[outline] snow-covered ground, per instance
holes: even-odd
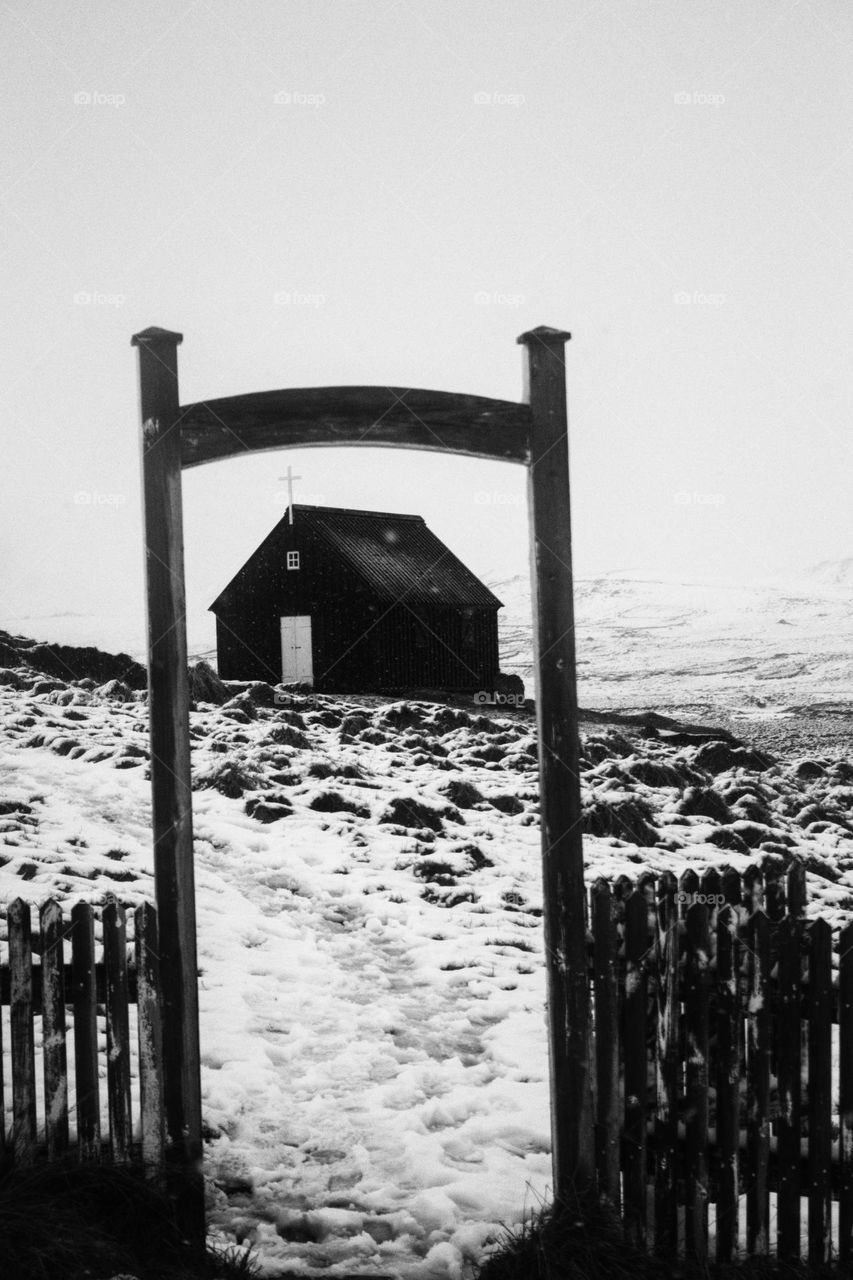
[[[365,698],[299,698],[281,708],[267,686],[256,686],[222,706],[203,704],[192,712],[204,1117],[210,1226],[258,1246],[265,1275],[358,1273],[460,1280],[502,1229],[547,1197],[551,1177],[541,929],[535,733],[528,713],[482,715],[481,709]],[[844,922],[853,907],[853,766],[836,746],[805,770],[789,759],[763,769],[749,759],[590,726],[585,747],[584,791],[588,828],[616,833],[585,838],[589,878],[726,863],[738,867],[794,847],[809,859],[810,910]],[[0,674],[0,831],[0,900],[101,899],[110,891],[129,906],[152,894],[145,703],[117,684],[45,682],[21,669]]]
[[[741,583],[697,576],[688,581],[637,571],[619,571],[591,578],[580,578],[575,582],[576,642],[580,704],[597,708],[631,705],[666,708],[703,703],[730,708],[751,709],[836,699],[851,700],[853,691],[853,560],[821,564],[809,575],[796,580]],[[488,583],[505,605],[500,615],[502,665],[530,680],[532,647],[528,579],[522,575],[506,579],[490,578]]]

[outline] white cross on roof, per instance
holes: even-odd
[[[289,523],[293,525],[293,480],[302,480],[301,476],[292,474],[292,467],[288,464],[286,476],[279,477],[280,480],[286,480],[288,485],[288,495]]]

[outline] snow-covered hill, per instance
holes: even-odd
[[[853,592],[853,555],[837,559],[821,561],[811,568],[809,575],[814,581],[819,583],[844,587]]]
[[[213,1227],[259,1247],[265,1275],[365,1273],[461,1280],[501,1229],[548,1194],[550,1166],[535,737],[528,713],[486,716],[477,708],[365,698],[299,698],[281,708],[268,686],[251,686],[224,705],[200,704],[192,713],[203,1086],[209,1219]],[[837,748],[808,765],[770,761],[728,746],[677,745],[647,728],[587,728],[583,782],[588,877],[729,863],[739,869],[767,855],[783,862],[796,850],[808,859],[811,907],[838,924],[853,910],[853,766]],[[63,683],[21,668],[0,673],[1,909],[17,896],[98,900],[111,891],[129,906],[152,894],[145,696],[116,683]]]
[[[733,710],[853,699],[853,575],[844,576],[853,561],[835,562],[821,574],[788,583],[739,584],[697,577],[689,582],[630,570],[575,580],[576,642],[580,702],[587,707],[639,706],[669,708],[702,703]],[[489,584],[506,606],[499,615],[503,669],[518,672],[532,688],[532,650],[529,582],[525,575],[506,579],[490,578]]]

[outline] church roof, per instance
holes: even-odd
[[[293,504],[294,528],[309,528],[383,600],[443,604],[459,607],[500,608],[502,603],[446,546],[427,526],[422,516]],[[278,527],[283,530],[289,522],[289,508]],[[251,556],[238,577],[251,565]]]
[[[501,607],[501,601],[431,532],[422,516],[321,507],[311,507],[294,504],[294,519],[308,522],[383,599],[453,604],[457,606]]]

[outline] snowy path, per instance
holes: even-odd
[[[201,855],[204,911],[199,936],[217,940],[204,947],[202,1023],[228,1007],[232,1034],[215,1036],[215,1053],[204,1053],[206,1117],[224,1133],[212,1144],[211,1159],[222,1177],[232,1152],[237,1193],[223,1213],[223,1225],[240,1229],[234,1201],[246,1197],[247,1219],[266,1256],[319,1261],[400,1259],[401,1252],[426,1253],[425,1274],[478,1252],[495,1221],[460,1226],[460,1218],[478,1217],[497,1200],[509,1219],[529,1179],[543,1196],[549,1174],[541,971],[511,945],[485,952],[483,932],[496,936],[493,913],[453,912],[440,937],[427,934],[421,912],[386,896],[392,879],[411,875],[365,855],[345,876],[340,867],[341,833],[310,831],[286,846],[271,836],[250,856],[242,855],[240,914],[235,917],[231,897],[212,906],[214,885]],[[266,1115],[255,1135],[233,1113],[235,1090],[253,1096],[253,1127],[261,1097]],[[248,1138],[254,1163],[249,1169],[240,1153]],[[539,1132],[531,1131],[534,1107],[540,1114]],[[255,1188],[250,1197],[239,1187],[250,1180]],[[519,1031],[520,1053],[510,1047]]]

